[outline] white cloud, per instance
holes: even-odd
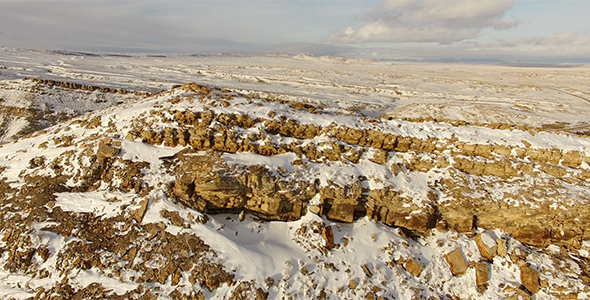
[[[512,61],[535,62],[578,62],[590,63],[590,37],[569,33],[557,33],[545,36],[528,36],[509,39],[497,39],[489,41],[476,41],[472,40],[450,44],[438,44],[425,46],[419,43],[401,43],[394,46],[378,48],[364,47],[357,47],[356,52],[352,52],[347,55],[375,58],[392,59],[432,59],[478,61]]]
[[[365,24],[357,28],[348,27],[334,32],[326,38],[331,42],[344,43],[360,43],[383,42],[389,43],[420,42],[452,43],[478,37],[483,29],[490,28],[499,30],[515,27],[518,23],[518,19],[505,17],[506,11],[513,6],[513,0],[448,0],[444,1],[424,0],[384,0],[377,7],[363,15],[360,20]]]

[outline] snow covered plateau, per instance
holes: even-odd
[[[107,54],[1,48],[0,57],[0,299],[538,299],[590,299],[590,67],[582,65],[555,67],[519,67],[483,64],[388,62],[300,54],[271,56]]]

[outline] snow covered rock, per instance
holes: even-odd
[[[149,95],[128,92],[120,86],[101,89],[99,84],[27,82],[10,83],[16,86],[34,84],[42,90],[60,95],[102,96],[112,100],[93,112],[64,120],[0,148],[0,232],[1,296],[20,298],[67,297],[123,299],[226,299],[330,298],[349,299],[476,298],[493,299],[528,296],[520,284],[541,299],[589,296],[587,259],[588,233],[589,138],[545,129],[512,124],[476,124],[428,119],[397,118],[361,109],[352,110],[343,105],[251,89],[227,89],[192,83]]]

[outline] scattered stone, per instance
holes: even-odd
[[[44,165],[46,160],[44,156],[39,156],[32,158],[29,162],[29,168],[31,168],[31,169],[40,167]]]
[[[130,211],[130,214],[134,219],[137,223],[141,223],[146,212],[149,201],[148,199],[144,199],[139,203],[140,207],[140,208]]]
[[[370,270],[366,264],[363,264],[362,266],[362,270],[363,270],[367,277],[372,278],[373,276],[372,272]]]
[[[476,262],[474,267],[475,267],[476,282],[476,286],[483,291],[487,288],[489,279],[488,276],[488,272],[489,272],[487,264],[482,262]]]
[[[269,294],[269,293],[264,291],[262,288],[258,288],[256,291],[256,295],[255,300],[266,300],[268,298]]]
[[[163,209],[160,211],[160,215],[164,218],[168,219],[174,226],[177,226],[182,227],[184,223],[185,220],[181,217],[180,216],[178,211],[170,211]]]
[[[456,249],[448,253],[444,256],[450,268],[453,275],[458,276],[456,275],[461,275],[465,273],[467,269],[467,265],[460,250],[461,249],[456,248]]]
[[[335,244],[334,245],[334,240],[333,231],[331,226],[326,226],[321,228],[321,235],[325,242],[325,248],[330,249],[334,248]]]
[[[319,206],[315,205],[310,205],[308,208],[310,212],[311,212],[317,215],[320,215],[321,210]]]
[[[533,294],[534,294],[538,293],[540,289],[539,276],[539,272],[526,266],[521,266],[520,269],[520,275],[521,283],[527,290]]]
[[[413,260],[412,259],[408,259],[404,267],[408,272],[416,277],[419,277],[424,267]]]
[[[106,144],[100,143],[96,155],[100,157],[109,158],[113,157],[119,154],[120,150],[120,149]]]
[[[507,254],[508,253],[507,242],[505,239],[497,239],[497,254],[501,257],[505,257]]]
[[[497,253],[497,248],[498,248],[495,241],[484,231],[483,233],[479,233],[475,235],[474,239],[479,250],[482,256],[488,260],[493,260]]]

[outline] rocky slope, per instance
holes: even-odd
[[[191,83],[152,95],[121,92],[66,83],[36,80],[33,85],[43,90],[88,94],[107,93],[117,105],[90,112],[0,147],[1,182],[0,187],[0,254],[2,267],[0,293],[8,298],[31,299],[204,299],[273,299],[277,298],[346,299],[499,299],[584,299],[590,295],[589,225],[590,139],[565,132],[507,124],[468,124],[464,122],[368,116],[359,111],[294,101]]]
[[[111,106],[119,103],[132,101],[139,96],[144,96],[148,93],[143,93],[70,82],[41,79],[23,79],[15,80],[0,80],[0,143],[9,142],[48,127],[65,121],[82,114]]]

